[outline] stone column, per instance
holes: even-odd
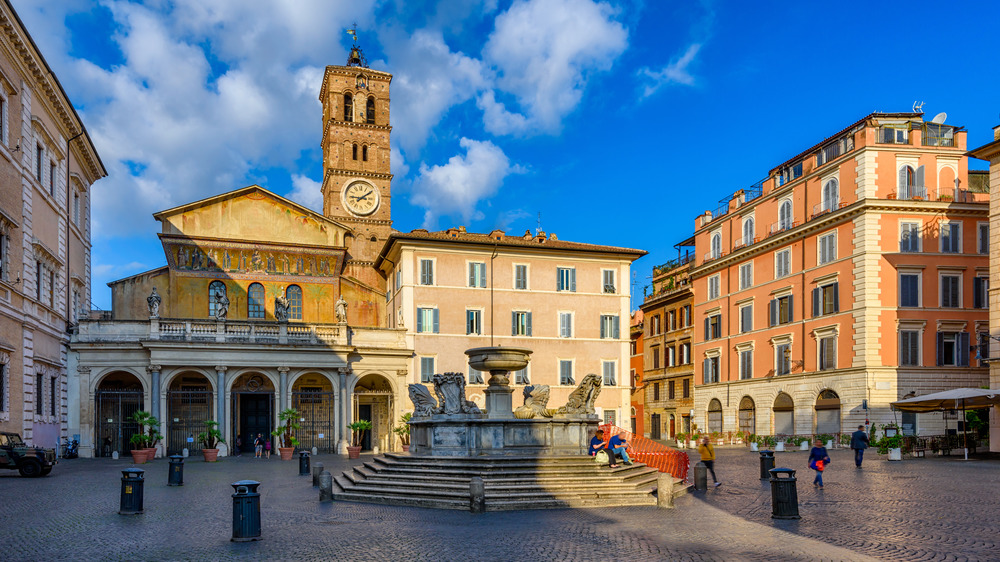
[[[218,428],[224,439],[229,440],[226,430],[226,415],[225,398],[226,394],[225,383],[225,378],[228,366],[215,366],[217,377],[217,407],[216,420],[218,424]]]
[[[156,364],[150,364],[147,369],[151,376],[150,395],[151,404],[150,405],[150,412],[152,416],[158,419],[160,418],[160,382],[161,366]]]
[[[78,365],[76,369],[78,374],[80,391],[81,395],[79,425],[80,437],[79,454],[81,458],[91,458],[95,457],[96,448],[93,440],[95,433],[93,424],[96,415],[94,397],[94,393],[90,391],[90,383],[91,367]],[[83,396],[85,392],[87,396]]]
[[[347,455],[348,437],[348,431],[347,427],[350,422],[350,408],[351,398],[347,392],[347,376],[351,371],[349,367],[344,367],[339,369],[340,387],[340,408],[339,406],[340,417],[339,424],[337,428],[339,432],[338,453],[342,455]]]
[[[277,369],[279,372],[279,403],[276,411],[279,413],[288,407],[288,403],[287,374],[290,368],[282,366]]]

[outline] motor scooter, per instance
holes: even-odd
[[[74,439],[66,442],[64,450],[62,457],[65,459],[69,459],[78,458],[78,448],[79,444],[78,440]]]

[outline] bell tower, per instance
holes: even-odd
[[[349,314],[352,319],[366,316],[359,308],[371,306],[371,314],[377,314],[379,300],[384,301],[384,280],[374,268],[374,260],[391,231],[390,102],[391,74],[370,69],[353,30],[349,30],[354,39],[346,66],[326,66],[319,98],[323,108],[323,132],[322,139],[324,174],[322,188],[323,214],[351,228],[353,232],[345,238],[347,258],[342,276],[342,293],[352,306]],[[377,322],[365,321],[360,323],[377,326]]]

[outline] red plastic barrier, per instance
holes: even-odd
[[[690,462],[688,454],[643,437],[637,436],[626,430],[610,424],[605,424],[598,427],[605,432],[605,444],[609,442],[611,435],[620,434],[627,444],[626,450],[633,461],[643,463],[662,472],[666,472],[677,478],[687,481],[689,472]]]

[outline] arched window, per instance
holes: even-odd
[[[824,211],[833,211],[839,206],[839,194],[838,183],[836,179],[831,179],[824,185],[822,195],[822,203]]]
[[[712,399],[708,406],[708,430],[711,432],[721,432],[723,429],[723,416],[721,402],[717,399]]]
[[[774,433],[777,435],[792,435],[795,433],[794,424],[794,403],[791,397],[785,393],[780,393],[776,398],[773,406],[774,416]]]
[[[366,146],[362,146],[362,160],[367,162],[368,158],[368,147]]]
[[[738,422],[739,420],[739,430],[752,434],[756,434],[755,423],[755,402],[748,396],[744,396],[740,402],[739,407]]]
[[[247,317],[251,319],[265,319],[265,293],[263,285],[259,283],[252,283],[248,289],[248,304]]]
[[[365,115],[367,124],[375,124],[375,101],[374,97],[370,97],[367,99]]]
[[[296,285],[290,285],[286,290],[286,298],[288,301],[290,306],[289,313],[289,319],[294,320],[302,320],[303,296],[301,288]]]
[[[899,182],[897,198],[906,200],[925,197],[924,174],[924,166],[920,166],[916,168],[908,165],[903,165],[899,170],[898,182]]]
[[[352,157],[355,162],[358,158],[358,145],[353,143],[352,148]]]
[[[214,318],[216,314],[216,295],[220,294],[224,296],[227,295],[226,285],[221,281],[216,280],[211,282],[208,289],[208,300],[209,304],[208,309],[208,316]]]
[[[344,120],[349,122],[353,121],[353,99],[351,94],[344,94]]]
[[[714,259],[718,259],[721,255],[721,233],[716,233],[712,235],[711,242],[711,257]]]
[[[841,402],[837,393],[830,389],[826,389],[821,392],[817,398],[815,406],[816,414],[816,428],[815,433],[820,434],[833,434],[841,432]]]
[[[745,246],[753,245],[755,233],[754,228],[754,220],[751,216],[744,221],[743,228],[743,242]]]
[[[792,204],[790,200],[784,200],[779,207],[779,229],[784,230],[792,228],[793,223],[792,208]]]

